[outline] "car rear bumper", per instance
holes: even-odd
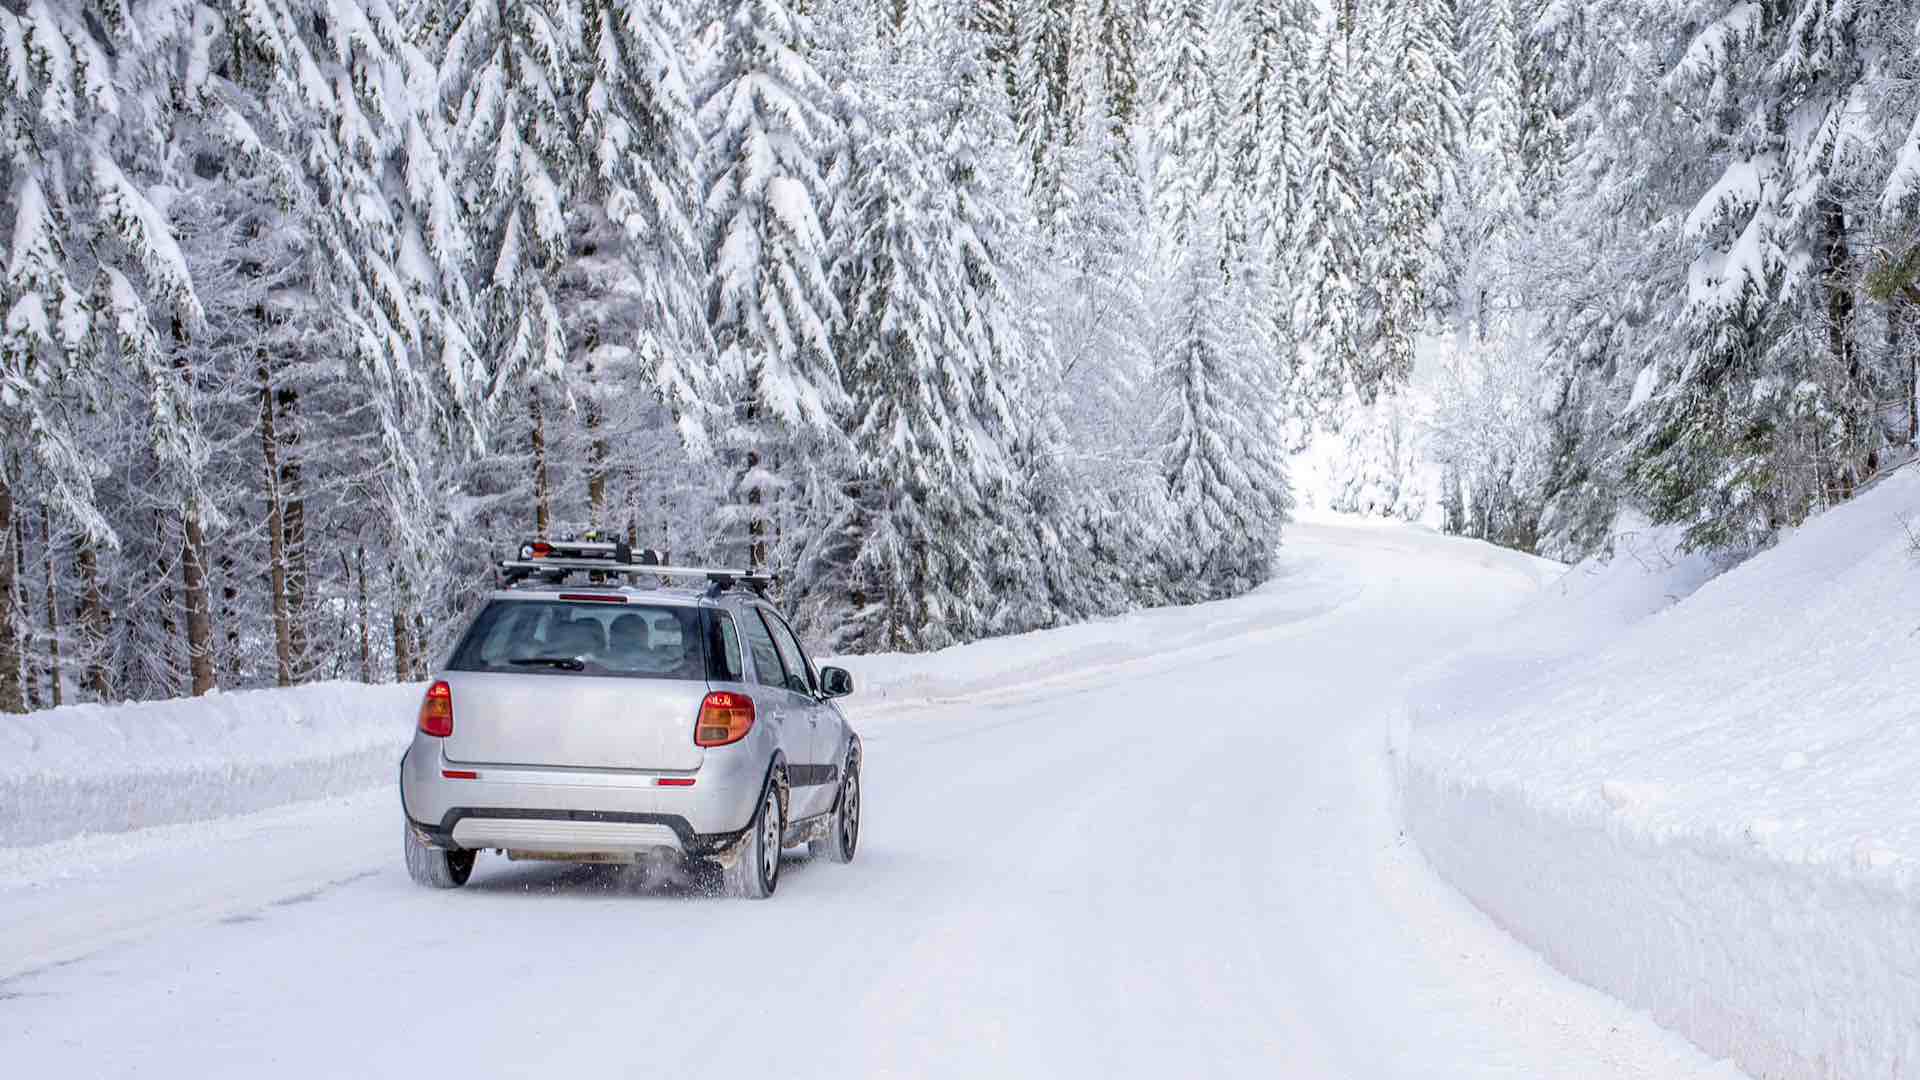
[[[726,848],[743,832],[755,810],[765,778],[765,764],[749,753],[708,753],[700,770],[690,773],[491,766],[445,762],[437,742],[420,736],[400,763],[403,811],[422,840],[436,847],[502,850],[552,854],[638,854],[663,850],[706,855]]]

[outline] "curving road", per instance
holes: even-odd
[[[1133,660],[1090,654],[998,689],[941,702],[855,709],[866,743],[867,829],[858,861],[846,868],[791,857],[777,897],[765,903],[713,899],[616,871],[484,860],[467,890],[442,895],[413,888],[401,867],[395,798],[385,791],[229,821],[70,844],[0,860],[0,1059],[10,1077],[883,1077],[1717,1077],[1734,1075],[1612,1000],[1562,979],[1436,880],[1395,826],[1384,733],[1404,676],[1536,588],[1540,572],[1524,559],[1414,530],[1320,525],[1290,531],[1281,579],[1251,598],[1127,619],[1128,632],[1168,646]]]

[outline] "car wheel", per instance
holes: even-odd
[[[858,843],[862,802],[858,760],[850,758],[843,775],[836,807],[831,819],[827,837],[810,842],[810,851],[817,857],[824,857],[833,862],[845,864],[853,860]]]
[[[410,877],[419,885],[439,889],[457,888],[464,885],[470,878],[478,853],[474,851],[449,851],[432,847],[423,842],[411,824],[405,824],[405,861]]]
[[[759,807],[749,826],[735,862],[726,872],[727,893],[734,896],[751,899],[766,899],[777,889],[784,832],[784,823],[778,784],[769,782]]]

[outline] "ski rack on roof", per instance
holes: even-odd
[[[498,564],[504,585],[509,587],[534,578],[550,584],[560,584],[573,575],[583,573],[595,578],[612,575],[702,579],[708,582],[712,594],[742,586],[764,596],[776,579],[770,572],[730,568],[665,565],[659,553],[652,549],[632,549],[625,541],[609,542],[594,540],[529,541],[521,545],[517,558],[509,558]]]

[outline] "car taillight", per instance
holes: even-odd
[[[449,737],[453,731],[453,707],[450,686],[445,681],[436,681],[427,691],[419,711],[418,724],[419,731],[433,737]]]
[[[720,746],[739,741],[747,735],[754,723],[754,706],[751,698],[743,694],[717,691],[709,694],[704,698],[696,725],[695,739],[696,745],[707,747]]]

